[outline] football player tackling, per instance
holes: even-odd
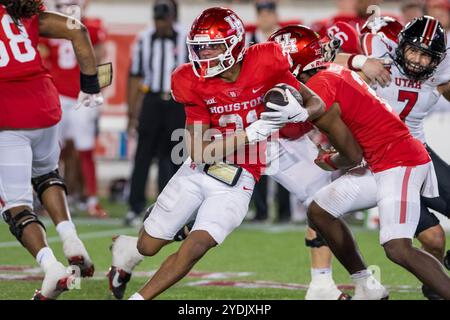
[[[420,195],[432,198],[438,195],[436,178],[431,160],[426,150],[419,140],[414,139],[406,126],[398,117],[387,103],[376,96],[375,92],[355,73],[341,66],[331,64],[326,69],[320,68],[299,74],[299,78],[323,99],[327,107],[327,112],[313,123],[321,129],[322,122],[327,121],[327,113],[338,113],[344,122],[350,129],[364,151],[364,157],[375,177],[377,188],[376,200],[380,211],[380,241],[390,259],[410,271],[423,282],[445,298],[450,298],[450,280],[436,259],[423,251],[412,246],[412,241],[418,225],[420,214]],[[309,207],[308,216],[313,225],[325,239],[332,251],[352,276],[356,286],[355,299],[364,294],[361,290],[369,289],[359,286],[370,276],[359,254],[350,232],[343,222],[338,217],[342,215],[335,208],[341,208],[343,203],[351,204],[346,195],[337,194],[332,187],[328,189],[327,197],[320,197],[323,188]],[[327,170],[335,170],[340,167],[334,160],[340,153],[332,152],[322,152],[317,161],[318,165]],[[387,297],[387,292],[381,287],[377,290],[373,290],[371,295],[380,299]],[[266,114],[261,116],[274,122],[277,118]],[[352,198],[353,202],[364,200],[360,198]]]

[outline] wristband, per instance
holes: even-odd
[[[367,61],[368,57],[363,55],[356,54],[352,54],[349,59],[347,65],[348,63],[348,68],[353,71],[361,71],[362,68],[366,61]]]
[[[80,87],[81,91],[87,94],[96,94],[100,92],[100,87],[98,78],[97,74],[93,75],[86,75],[80,72]]]
[[[338,167],[332,162],[331,157],[334,153],[327,153],[325,154],[320,158],[324,161],[322,162],[324,162],[329,165],[329,166],[335,170],[338,170]]]

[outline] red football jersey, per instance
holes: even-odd
[[[328,19],[319,20],[312,23],[311,28],[316,32],[322,37],[326,37],[328,34],[328,28],[332,27],[338,22],[345,22],[356,28],[357,25],[362,26],[366,20],[363,18],[361,18],[355,15],[347,14],[339,14]]]
[[[38,16],[22,20],[20,30],[8,14],[4,6],[0,5],[0,125],[0,129],[31,129],[49,127],[60,121],[61,113],[58,94],[50,75],[43,65],[37,47],[39,36],[39,25]]]
[[[277,43],[270,42],[257,44],[248,48],[244,56],[240,73],[236,81],[232,83],[225,82],[219,77],[207,78],[202,81],[194,74],[190,64],[185,64],[177,68],[172,76],[172,92],[175,100],[185,105],[186,119],[187,124],[199,123],[204,124],[209,124],[211,128],[217,129],[224,135],[232,131],[245,129],[248,125],[257,120],[264,110],[263,99],[264,94],[278,83],[286,83],[299,89],[301,85],[290,72],[290,61],[288,56],[283,55],[281,48]],[[247,170],[258,180],[264,167],[263,159],[258,158],[256,163],[250,162],[247,156],[251,152],[249,146],[245,146],[245,160],[237,158],[234,162]]]
[[[413,138],[407,127],[399,118],[388,104],[383,100],[376,96],[375,92],[360,78],[358,74],[335,64],[331,64],[326,70],[320,71],[307,82],[307,86],[319,95],[325,103],[327,110],[334,103],[338,103],[341,110],[341,118],[351,131],[363,150],[364,157],[373,172],[378,172],[399,166],[412,166],[424,164],[430,161],[429,156],[421,142]]]
[[[51,74],[55,81],[56,87],[61,95],[77,99],[80,89],[80,70],[71,42],[64,39],[42,39],[41,43],[47,46],[49,51],[49,55],[45,60],[46,65],[49,69]],[[86,18],[81,20],[88,30],[92,44],[95,46],[104,42],[106,37],[106,33],[102,23],[99,19]]]
[[[313,125],[312,124],[308,122],[303,122],[305,123],[289,123],[284,126],[279,132],[281,138],[284,138],[292,140],[298,139],[313,129]]]

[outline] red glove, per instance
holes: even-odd
[[[326,171],[333,171],[338,170],[338,169],[331,159],[332,155],[336,154],[337,152],[329,150],[323,150],[319,144],[318,149],[319,147],[319,153],[317,157],[314,161],[317,166]]]

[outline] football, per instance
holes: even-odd
[[[275,111],[267,106],[267,103],[270,102],[275,104],[284,106],[288,104],[288,98],[284,90],[289,89],[298,102],[303,106],[303,100],[301,95],[299,91],[295,88],[289,85],[284,83],[280,83],[266,92],[263,99],[264,104],[265,108],[265,111]]]

